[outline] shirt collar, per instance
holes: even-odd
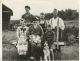
[[[54,19],[54,17],[51,19],[58,20],[59,17],[58,17]]]

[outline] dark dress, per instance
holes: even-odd
[[[35,57],[37,61],[38,59],[39,61],[41,54],[41,47],[40,47],[35,44],[33,45],[31,42],[31,47],[30,52],[31,50],[31,56]],[[41,26],[39,24],[36,29],[35,27],[34,29],[34,26],[32,24],[29,29],[29,35],[30,35],[34,34],[35,36],[35,34],[40,36],[40,38],[43,34],[43,30]]]

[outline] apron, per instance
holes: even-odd
[[[24,32],[23,29],[22,31],[20,27],[20,29],[20,36],[16,47],[17,47],[18,54],[21,55],[26,55],[28,50],[28,43],[26,35],[27,31],[26,27]]]

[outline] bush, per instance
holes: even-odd
[[[79,38],[78,34],[79,36],[79,28],[78,28],[74,26],[70,27],[71,26],[67,27],[66,27],[63,33],[63,38],[62,36],[63,42],[64,40],[67,44],[71,45],[70,44],[76,43],[74,42],[79,42],[78,36]]]

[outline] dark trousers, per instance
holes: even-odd
[[[33,56],[36,60],[40,60],[41,52],[41,47],[39,47],[35,44],[31,43],[31,56]]]
[[[54,56],[55,60],[61,60],[61,46],[59,46],[58,50],[56,45],[56,49],[52,52],[54,52]],[[59,29],[59,33],[58,37],[59,37],[58,41],[61,42],[62,42],[62,33],[61,29]],[[57,37],[57,30],[53,30],[55,33],[55,42],[57,40],[56,35]]]

